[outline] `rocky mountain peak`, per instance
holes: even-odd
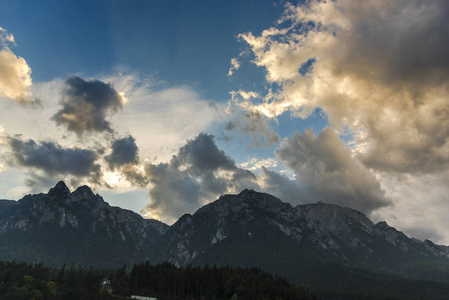
[[[209,214],[213,212],[218,213],[221,215],[226,215],[231,212],[235,213],[239,211],[248,211],[248,207],[258,207],[272,212],[277,214],[285,206],[291,207],[291,205],[283,202],[277,198],[271,195],[250,189],[245,189],[237,195],[233,194],[226,194],[222,196],[217,200],[206,205],[199,209],[195,214],[196,215]]]
[[[394,229],[388,225],[387,222],[383,221],[380,222],[379,222],[374,226],[378,229],[383,231],[391,229]]]
[[[65,199],[69,197],[70,195],[70,191],[69,189],[64,182],[65,181],[59,181],[55,186],[49,190],[48,195],[51,198],[60,198]]]
[[[91,188],[86,185],[78,187],[72,194],[72,197],[86,199],[90,199],[94,197],[95,197],[95,195],[91,189]]]
[[[255,191],[251,189],[245,189],[237,195],[240,197],[251,198],[257,197],[260,193]]]

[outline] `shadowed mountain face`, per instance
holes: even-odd
[[[323,203],[301,205],[294,207],[270,195],[246,189],[238,195],[224,195],[218,200],[203,207],[192,215],[186,214],[170,227],[156,220],[148,220],[133,212],[108,205],[99,195],[95,195],[88,186],[83,186],[71,193],[63,182],[59,182],[48,194],[29,195],[18,201],[0,200],[0,260],[21,260],[33,262],[41,261],[49,265],[76,264],[83,266],[115,267],[147,260],[154,262],[168,261],[180,266],[211,264],[225,264],[243,266],[258,266],[268,271],[280,274],[297,283],[305,284],[317,272],[327,266],[337,264],[349,269],[364,269],[376,272],[382,271],[412,278],[419,278],[449,282],[448,271],[449,247],[436,245],[429,241],[424,242],[409,238],[384,222],[374,224],[363,214],[351,209]]]
[[[245,190],[237,195],[225,195],[218,200],[205,206],[192,215],[184,215],[180,220],[170,227],[164,235],[163,251],[159,251],[162,260],[172,262],[178,265],[211,263],[237,265],[252,265],[263,266],[266,270],[280,274],[296,282],[305,283],[311,270],[315,270],[324,265],[337,263],[353,268],[361,268],[376,271],[384,271],[413,278],[436,279],[435,275],[417,273],[414,267],[424,263],[441,264],[447,267],[449,251],[448,247],[436,245],[429,241],[423,242],[409,238],[402,233],[382,222],[374,224],[364,215],[357,211],[335,205],[319,203],[293,207],[270,195],[249,190]],[[439,280],[448,280],[447,274],[439,278]]]
[[[46,194],[29,195],[18,201],[9,201],[5,200],[0,202],[0,259],[36,262],[43,262],[50,265],[75,264],[83,266],[93,266],[116,267],[125,263],[129,264],[148,259],[152,256],[155,247],[158,243],[168,226],[156,220],[148,220],[133,212],[116,207],[109,206],[99,195],[95,195],[89,187],[85,186],[80,187],[71,193],[62,180]]]

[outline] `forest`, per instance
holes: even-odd
[[[115,270],[69,268],[65,266],[60,269],[48,268],[40,264],[33,264],[13,262],[0,262],[0,299],[106,299],[126,299],[132,295],[150,296],[161,300],[180,299],[233,299],[267,299],[279,300],[286,299],[309,300],[318,299],[305,289],[296,287],[284,279],[264,272],[257,268],[237,268],[209,266],[199,267],[188,266],[184,268],[178,268],[172,264],[166,263],[152,265],[148,262],[140,264],[136,264],[128,271],[126,266]],[[102,285],[105,278],[109,278],[110,284]]]
[[[361,270],[344,270],[338,265],[329,265],[325,268],[315,269],[322,276],[312,276],[306,288],[296,286],[280,276],[273,275],[255,267],[203,266],[195,266],[177,267],[170,263],[151,265],[148,261],[128,267],[124,265],[116,270],[72,267],[50,268],[40,263],[33,264],[22,262],[0,262],[0,299],[33,299],[37,300],[82,299],[129,299],[131,295],[153,297],[159,300],[220,300],[224,299],[237,300],[251,299],[282,300],[290,299],[295,300],[337,300],[344,299],[359,300],[446,299],[449,294],[449,287],[447,283],[407,279],[384,274],[375,274]]]

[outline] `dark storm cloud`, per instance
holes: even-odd
[[[145,166],[145,174],[152,186],[149,193],[152,201],[144,210],[152,215],[163,216],[169,220],[174,220],[184,213],[192,212],[208,201],[216,199],[219,195],[229,192],[237,192],[246,187],[258,188],[256,176],[251,172],[237,167],[234,161],[215,145],[215,137],[201,132],[195,139],[188,141],[168,163],[162,163],[157,165],[149,164]]]
[[[72,131],[78,134],[79,136],[86,132],[113,132],[112,128],[106,118],[109,113],[114,113],[123,107],[125,100],[124,96],[120,95],[111,85],[98,80],[85,80],[79,77],[74,76],[67,79],[65,83],[65,88],[63,92],[63,98],[61,101],[62,108],[52,117],[58,125],[66,126],[68,130]]]
[[[375,176],[362,164],[352,156],[349,150],[339,138],[335,131],[328,127],[317,136],[310,130],[304,131],[301,135],[295,134],[292,139],[285,139],[275,153],[282,162],[295,173],[302,199],[308,202],[323,201],[353,208],[368,214],[374,210],[389,204],[384,192]],[[276,180],[285,186],[285,178],[276,177],[269,173],[271,182]],[[294,191],[291,185],[286,185]]]
[[[133,136],[129,136],[124,138],[116,140],[112,143],[112,153],[104,157],[110,168],[113,170],[127,164],[137,164],[139,160],[138,155],[138,147]]]
[[[215,139],[212,135],[208,135],[204,133],[200,133],[195,139],[190,141],[184,146],[180,148],[176,159],[182,164],[191,164],[191,171],[200,174],[206,172],[214,171],[218,169],[229,170],[236,169],[235,162],[226,155],[223,150],[219,150],[215,143]]]
[[[89,176],[98,179],[101,173],[100,167],[96,162],[98,156],[95,151],[85,149],[73,148],[64,148],[57,144],[49,141],[37,142],[32,139],[25,141],[15,137],[9,137],[7,140],[13,152],[12,153],[16,164],[27,167],[31,167],[45,172],[51,176],[59,174],[68,174],[78,176]]]

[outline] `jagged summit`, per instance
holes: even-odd
[[[275,197],[269,194],[257,191],[253,189],[245,189],[240,192],[240,193],[236,195],[230,194],[224,195],[227,196],[235,196],[240,198],[244,198],[250,200],[254,200],[259,199],[263,197],[268,197],[275,198]]]
[[[258,206],[267,208],[271,207],[273,211],[278,210],[275,208],[285,205],[291,207],[291,205],[283,202],[279,199],[269,194],[260,192],[250,189],[245,189],[238,194],[226,194],[219,197],[219,199],[212,202],[204,206],[197,210],[196,214],[205,214],[209,213],[213,211],[218,212],[225,213],[229,211],[235,212],[247,207],[248,205],[253,206]]]
[[[54,198],[61,198],[65,199],[69,197],[70,195],[70,191],[68,187],[66,185],[64,181],[59,181],[54,187],[49,190],[48,195],[49,197]]]
[[[89,186],[85,185],[78,187],[72,194],[72,198],[76,197],[77,198],[91,199],[91,198],[95,197],[95,195],[91,188]]]
[[[387,230],[391,228],[387,223],[388,222],[382,221],[378,222],[375,226],[377,228],[383,230]]]
[[[86,266],[97,265],[116,267],[124,263],[131,264],[147,260],[152,254],[167,226],[159,221],[145,219],[137,213],[116,207],[111,207],[100,195],[96,194],[86,185],[79,187],[71,193],[69,189],[64,182],[60,180],[47,194],[43,193],[25,196],[20,201],[6,202],[0,202],[0,260],[20,260],[32,262],[42,261],[50,265],[75,264]]]
[[[70,202],[75,202],[79,201],[84,200],[90,201],[97,198],[102,199],[101,197],[95,194],[89,186],[85,185],[78,187],[75,191],[71,192],[67,186],[64,181],[59,181],[54,187],[49,190],[48,194],[47,194],[49,198],[54,199],[67,200]]]

